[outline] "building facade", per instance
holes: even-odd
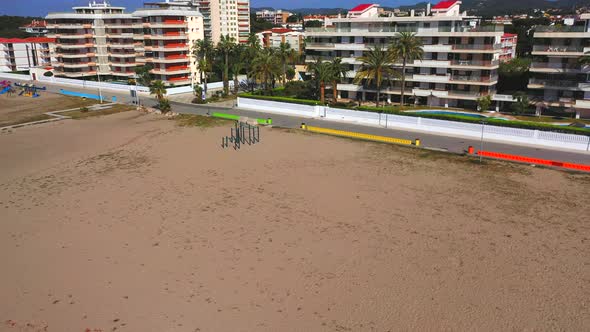
[[[257,11],[256,14],[256,18],[259,19],[272,23],[275,25],[279,25],[287,23],[287,21],[288,17],[292,15],[291,13],[286,11],[280,10],[263,10],[261,11]]]
[[[13,38],[9,39],[5,38],[0,38],[0,72],[24,71],[34,67],[51,65],[51,50],[54,44],[54,39],[43,37],[31,37],[24,39]]]
[[[266,48],[279,48],[281,43],[288,43],[291,47],[293,49],[300,54],[302,54],[304,47],[305,34],[304,33],[285,28],[273,28],[273,29],[260,32],[256,34],[260,41],[262,46]]]
[[[373,47],[386,47],[392,38],[402,31],[412,32],[422,39],[424,52],[423,59],[410,62],[407,66],[405,93],[415,103],[425,104],[433,106],[474,107],[479,97],[488,95],[492,97],[496,94],[496,88],[503,30],[502,26],[478,26],[478,18],[468,16],[460,11],[461,1],[442,1],[423,15],[398,17],[392,14],[386,17],[379,14],[378,5],[360,5],[350,11],[346,18],[332,18],[333,27],[305,30],[308,41],[306,45],[306,61],[314,61],[318,58],[329,61],[335,57],[340,57],[344,63],[348,64],[349,70],[343,83],[338,85],[340,97],[355,100],[375,100],[376,89],[365,82],[361,84],[353,84],[354,78],[361,65],[360,57]],[[396,78],[389,86],[382,88],[382,94],[388,102],[398,102],[401,94],[401,82]]]
[[[250,0],[199,0],[195,2],[203,16],[204,21],[205,37],[211,39],[214,44],[219,42],[221,35],[228,35],[234,38],[237,42],[246,43],[250,33]]]
[[[516,34],[505,33],[501,38],[502,52],[500,55],[500,61],[505,62],[509,61],[517,57],[516,52],[517,43],[518,39],[518,35]]]
[[[22,27],[19,27],[19,29],[23,30],[28,33],[34,35],[38,37],[46,35],[48,31],[47,28],[47,22],[44,20],[32,20],[32,22]]]
[[[555,107],[575,110],[578,115],[590,116],[590,66],[580,64],[579,59],[590,51],[590,14],[582,14],[573,26],[550,26],[538,27],[534,33],[533,58],[530,70],[532,76],[528,85],[530,95],[534,101],[543,103],[542,107]]]
[[[82,7],[74,7],[74,13],[51,13],[47,15],[49,37],[55,38],[54,60],[53,65],[55,75],[75,78],[108,76],[114,79],[125,80],[134,76],[134,67],[148,63],[153,64],[153,75],[167,84],[181,85],[194,83],[199,76],[191,56],[191,47],[195,41],[204,38],[203,17],[195,6],[190,1],[146,3],[146,8],[140,9],[132,13],[124,13],[125,8],[112,6],[105,2],[101,3],[94,2]]]

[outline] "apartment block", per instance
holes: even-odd
[[[530,95],[535,102],[543,102],[545,107],[575,108],[577,115],[590,116],[590,80],[588,76],[590,72],[590,66],[580,64],[579,59],[590,51],[590,14],[582,14],[579,19],[570,26],[549,26],[537,27],[534,34],[533,59],[530,70],[532,76],[528,85]]]
[[[288,43],[291,47],[293,49],[300,54],[302,54],[304,47],[305,33],[286,28],[273,28],[273,29],[260,32],[256,34],[260,41],[262,46],[266,48],[279,48],[281,43]]]
[[[155,77],[169,84],[182,85],[191,83],[199,77],[194,63],[191,59],[191,46],[197,40],[204,39],[203,18],[195,5],[190,1],[166,2],[145,3],[146,7],[131,13],[125,13],[125,8],[112,6],[105,2],[100,3],[92,2],[88,6],[74,7],[74,13],[51,13],[46,16],[49,37],[55,38],[54,61],[53,65],[55,75],[75,78],[95,76],[105,76],[123,80],[134,76],[134,68],[150,62],[154,67],[152,71]]]
[[[203,16],[204,20],[205,37],[211,39],[214,44],[219,42],[221,35],[228,35],[232,37],[237,41],[241,43],[246,43],[250,32],[250,4],[249,0],[200,0],[196,2],[199,9]]]
[[[13,39],[0,38],[0,72],[8,72],[26,70],[33,67],[42,66],[51,66],[51,48],[52,50],[54,39],[43,37],[31,37],[25,39],[11,38]]]
[[[263,10],[261,11],[257,11],[256,14],[257,19],[265,20],[266,21],[274,24],[275,25],[279,25],[287,23],[287,21],[288,17],[292,15],[290,12],[281,10]]]
[[[314,61],[318,58],[328,61],[339,56],[349,68],[345,81],[338,86],[340,97],[355,100],[375,100],[376,89],[365,82],[358,84],[353,83],[355,76],[361,65],[360,57],[373,47],[386,47],[398,32],[413,32],[421,39],[424,45],[424,55],[422,60],[414,60],[407,65],[405,93],[412,102],[434,106],[475,107],[476,99],[482,96],[495,96],[498,77],[499,60],[502,50],[501,40],[504,27],[495,25],[481,27],[479,18],[470,16],[460,10],[461,1],[442,1],[431,8],[427,8],[422,15],[398,16],[391,12],[387,17],[379,13],[379,5],[371,4],[359,5],[348,12],[347,16],[332,19],[333,26],[306,30],[308,41],[306,45],[306,61]],[[388,102],[397,102],[401,93],[401,82],[396,79],[382,88],[382,93]],[[396,63],[397,68],[401,67],[401,63]]]
[[[500,62],[506,62],[516,58],[516,50],[518,39],[518,35],[516,34],[505,33],[502,37],[501,40],[502,51],[500,55]]]

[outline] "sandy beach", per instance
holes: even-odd
[[[175,121],[133,111],[85,120],[67,120],[0,133],[0,331],[102,331],[338,331],[469,330],[473,331],[534,330],[584,331],[590,327],[590,175],[489,161],[485,166],[461,156],[271,128],[261,128],[261,143],[238,151],[220,148],[221,137],[229,133],[229,125],[209,128],[179,127]]]

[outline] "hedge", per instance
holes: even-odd
[[[495,126],[516,128],[538,130],[590,136],[590,130],[581,128],[540,123],[523,121],[504,120],[491,118],[485,119],[486,124],[495,125]],[[481,123],[483,119],[459,115],[431,114],[416,112],[407,112],[399,111],[398,107],[390,108],[383,108],[367,106],[362,106],[353,108],[339,107],[340,108],[370,112],[392,114],[404,116],[419,117],[470,123]],[[287,97],[271,96],[255,95],[248,93],[242,93],[239,97],[272,101],[283,102],[315,106],[321,103],[316,100],[306,100]],[[434,107],[416,107],[415,110],[424,109],[430,110],[433,109],[443,109]]]
[[[254,99],[273,101],[280,102],[284,102],[296,104],[308,105],[313,106],[320,105],[320,102],[316,100],[310,100],[291,98],[292,97],[271,96],[257,95],[248,93],[244,93],[239,95],[240,97]]]

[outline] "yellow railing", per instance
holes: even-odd
[[[332,129],[310,126],[303,124],[302,123],[301,128],[307,131],[337,136],[354,138],[367,140],[381,142],[398,144],[407,145],[413,145],[420,146],[420,140],[416,139],[415,143],[411,140],[382,136],[353,132]]]

